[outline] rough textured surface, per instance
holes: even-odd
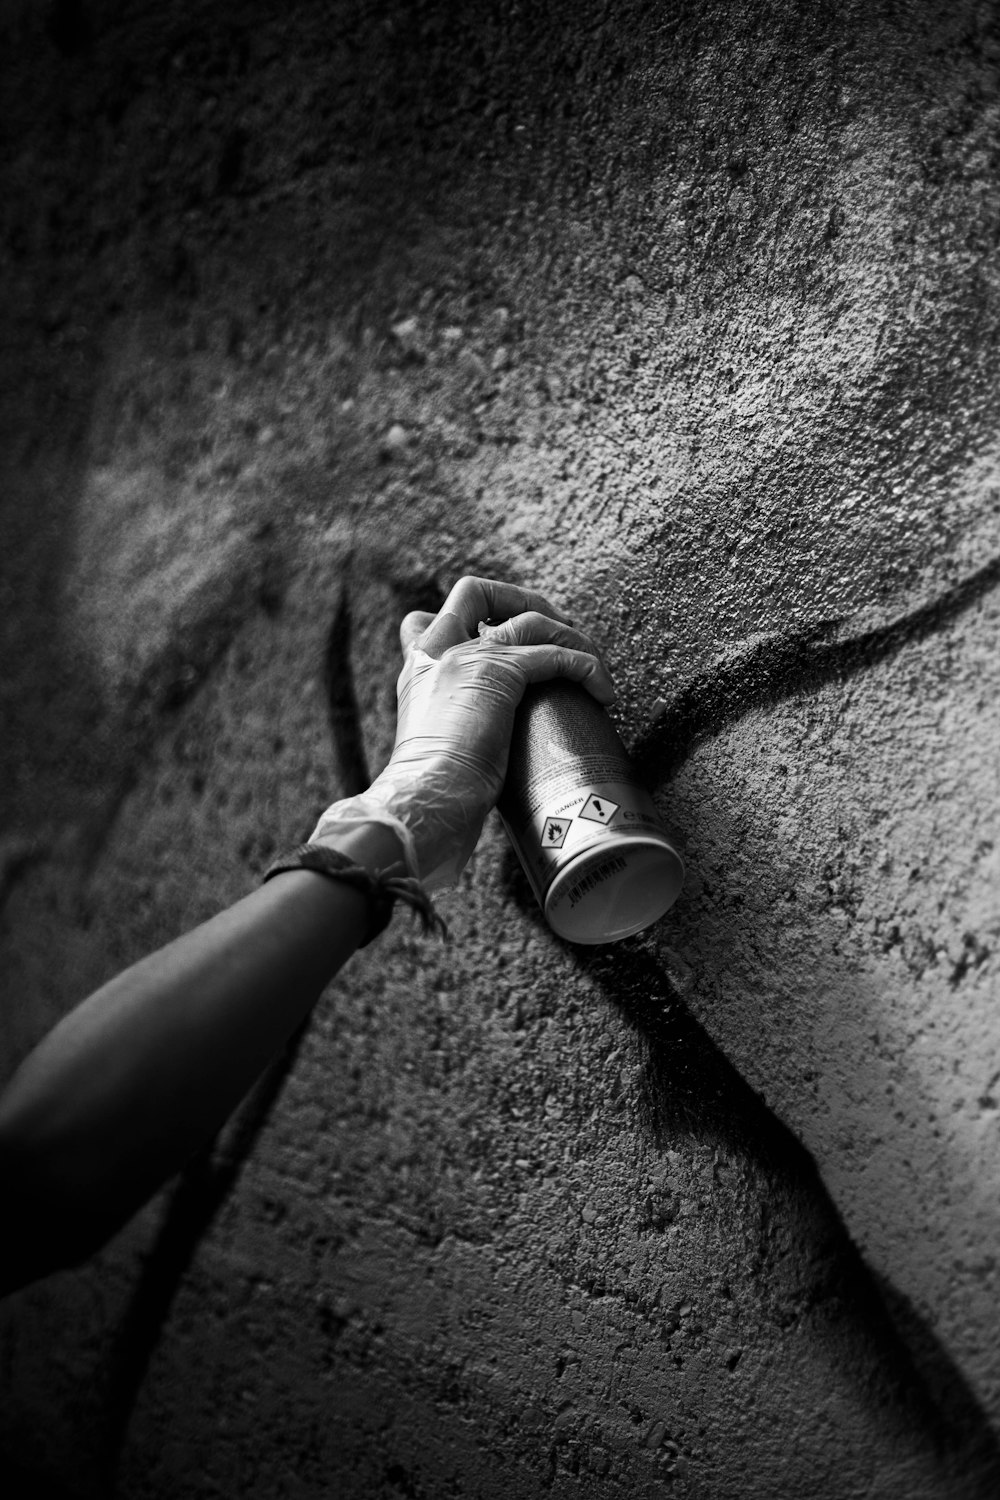
[[[1000,1486],[998,900],[1000,486],[994,415],[1000,382],[999,28],[990,4],[581,4],[117,3],[5,7],[2,606],[3,1038],[8,1067],[76,999],[117,968],[243,892],[270,855],[389,753],[398,618],[471,570],[536,583],[600,636],[618,670],[621,728],[690,860],[686,896],[651,934],[598,953],[554,941],[494,826],[446,906],[455,942],[436,948],[398,919],[378,947],[357,957],[216,1147],[89,1266],[12,1297],[2,1309],[0,1434],[10,1481],[33,1495],[164,1495],[369,1496],[988,1497]]]

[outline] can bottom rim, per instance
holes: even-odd
[[[547,922],[557,934],[567,940],[588,945],[612,943],[645,929],[664,915],[680,894],[685,874],[682,858],[665,837],[639,835],[601,842],[598,846],[583,850],[555,876],[545,896],[544,911]]]

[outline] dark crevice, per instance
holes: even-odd
[[[644,1103],[653,1137],[664,1146],[684,1135],[721,1147],[728,1158],[751,1163],[775,1189],[807,1200],[819,1210],[828,1253],[815,1300],[836,1301],[877,1351],[881,1370],[904,1400],[917,1427],[931,1435],[940,1454],[960,1457],[968,1471],[1000,1480],[1000,1445],[962,1373],[907,1302],[905,1319],[898,1315],[905,1301],[869,1269],[844,1226],[810,1152],[749,1085],[694,1018],[663,973],[647,940],[638,936],[609,950],[572,950],[572,957],[582,972],[597,980],[609,1000],[648,1043]]]
[[[638,935],[605,949],[590,949],[556,940],[580,973],[598,982],[608,1001],[645,1041],[646,1063],[641,1105],[651,1137],[663,1148],[682,1136],[719,1148],[730,1161],[749,1165],[780,1195],[809,1205],[819,1218],[825,1262],[818,1287],[812,1288],[814,1301],[839,1306],[860,1338],[874,1351],[880,1378],[893,1387],[917,1429],[930,1435],[940,1457],[961,1480],[964,1500],[989,1500],[1000,1491],[1000,1444],[967,1381],[938,1340],[907,1303],[905,1320],[897,1316],[902,1299],[877,1278],[863,1260],[826,1189],[811,1153],[746,1081],[689,1010],[664,973],[647,936]],[[546,925],[513,850],[507,853],[503,877],[508,895],[536,927]]]
[[[829,1226],[836,1281],[820,1290],[851,1310],[853,1324],[875,1343],[882,1371],[903,1397],[918,1427],[932,1435],[939,1452],[961,1476],[963,1495],[1000,1494],[1000,1443],[968,1383],[932,1331],[898,1292],[871,1272],[849,1236],[809,1151],[740,1075],[671,986],[646,938],[637,937],[603,950],[564,945],[568,957],[584,973],[597,980],[609,1000],[647,1043],[645,1106],[650,1132],[661,1143],[681,1134],[722,1146],[737,1159],[750,1162],[777,1186],[802,1195],[820,1208]],[[817,689],[888,660],[905,645],[924,639],[957,618],[1000,583],[1000,561],[997,557],[939,597],[881,627],[844,639],[831,639],[847,622],[826,621],[794,636],[772,637],[717,664],[686,685],[632,752],[641,777],[652,786],[663,785],[703,741],[723,731],[750,712]],[[535,925],[544,925],[538,905],[512,851],[508,852],[503,879],[509,895]]]
[[[2,912],[9,896],[21,878],[32,865],[47,857],[50,851],[49,846],[39,839],[11,837],[0,842],[0,912]]]
[[[837,1217],[809,1153],[742,1078],[673,991],[640,939],[605,953],[584,954],[568,946],[572,959],[594,978],[649,1044],[649,1100],[656,1133],[678,1130],[711,1137],[820,1199],[840,1232],[839,1265],[850,1304],[875,1332],[893,1374],[945,1451],[960,1443],[996,1476],[1000,1471],[1000,1450],[970,1390],[928,1330],[923,1331],[937,1370],[946,1369],[950,1396],[946,1416],[926,1394],[873,1281]],[[843,641],[828,641],[839,621],[791,637],[772,639],[694,680],[666,711],[635,752],[639,765],[661,782],[678,767],[697,744],[753,709],[810,690],[885,659],[909,641],[918,640],[968,608],[1000,579],[999,558],[941,598],[883,628]],[[187,1168],[170,1200],[163,1226],[146,1262],[117,1339],[110,1370],[105,1452],[111,1493],[131,1414],[153,1353],[180,1284],[202,1240],[227,1199],[281,1092],[307,1029],[304,1025],[281,1057],[265,1073],[225,1133],[224,1145],[209,1145]],[[352,795],[369,784],[368,766],[351,662],[352,612],[346,588],[328,632],[323,670],[334,747],[345,794]],[[399,584],[402,609],[441,607],[440,589]],[[533,896],[510,864],[508,886],[520,906],[539,919]]]
[[[327,636],[323,667],[323,679],[331,731],[339,774],[345,796],[356,796],[370,785],[370,777],[359,708],[355,687],[351,655],[353,619],[349,591],[345,585]]]
[[[111,1353],[104,1413],[105,1494],[113,1495],[119,1463],[134,1406],[162,1331],[179,1288],[199,1246],[234,1188],[246,1159],[264,1129],[298,1055],[307,1027],[301,1026],[280,1056],[263,1074],[224,1130],[191,1160],[171,1194],[160,1231],[145,1261]]]
[[[823,622],[793,635],[777,635],[723,659],[690,681],[668,705],[632,751],[639,775],[650,784],[661,784],[679,769],[699,743],[721,733],[751,712],[816,691],[827,684],[847,682],[853,675],[887,661],[906,645],[923,640],[971,608],[1000,582],[1000,558],[994,558],[953,588],[910,613],[860,635],[830,640],[847,622],[841,619]]]
[[[106,1493],[112,1495],[131,1416],[152,1357],[178,1291],[201,1242],[224,1205],[282,1093],[310,1024],[307,1018],[279,1058],[263,1074],[228,1126],[190,1162],[170,1198],[163,1224],[147,1258],[116,1339],[109,1369],[104,1441]],[[323,664],[323,679],[339,779],[347,796],[362,791],[369,783],[362,722],[357,700],[351,655],[352,613],[346,586],[329,630]],[[415,608],[439,608],[441,600],[440,590],[416,580],[411,587],[400,585],[403,613]]]
[[[134,1407],[173,1302],[200,1244],[233,1190],[244,1164],[267,1123],[293,1067],[309,1024],[306,1020],[282,1054],[261,1077],[229,1125],[191,1161],[170,1198],[160,1232],[146,1260],[115,1342],[109,1373],[104,1446],[108,1495],[114,1493],[115,1479]],[[351,664],[351,610],[345,588],[328,634],[322,671],[334,747],[341,783],[350,795],[368,784],[367,765]]]

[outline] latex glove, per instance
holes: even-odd
[[[614,701],[614,687],[596,646],[539,594],[515,585],[466,576],[455,585],[437,616],[417,611],[405,617],[399,629],[405,662],[397,683],[398,720],[395,744],[389,763],[366,794],[332,804],[320,820],[311,841],[321,841],[326,833],[372,819],[389,824],[398,833],[408,871],[431,890],[454,883],[477,844],[485,819],[500,794],[506,772],[514,715],[528,684],[564,677],[582,684],[602,705]]]

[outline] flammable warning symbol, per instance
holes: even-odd
[[[541,838],[541,847],[548,849],[556,849],[562,847],[573,820],[556,817],[551,817],[546,819],[542,829]]]
[[[580,818],[604,824],[609,824],[619,809],[619,805],[608,799],[591,794],[587,799],[577,816]]]

